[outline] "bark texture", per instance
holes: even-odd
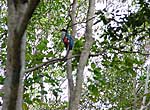
[[[29,2],[26,0],[8,0],[8,31],[7,50],[7,55],[6,74],[6,78],[4,88],[4,92],[3,105],[2,110],[22,110],[22,104],[23,86],[23,74],[25,70],[25,49],[26,35],[24,34],[29,20],[31,17],[33,12],[39,1],[40,0],[30,0],[30,2]]]
[[[71,107],[69,110],[77,110],[79,109],[79,105],[82,89],[82,84],[84,79],[83,76],[84,69],[87,63],[88,57],[89,59],[90,50],[94,40],[93,41],[92,35],[92,31],[93,19],[90,18],[93,18],[95,10],[95,0],[89,0],[89,6],[86,21],[87,19],[86,28],[85,37],[86,41],[84,47],[84,48],[81,53],[79,61],[79,64],[77,69],[77,73],[76,84],[74,88],[74,95],[73,93],[74,97],[72,98],[74,98],[72,102]],[[89,20],[90,19],[92,20]]]
[[[68,106],[69,110],[71,110],[72,104],[74,103],[72,103],[74,99],[74,85],[72,73],[72,60],[70,59],[68,60],[67,61],[67,73],[68,85],[69,89],[68,87],[69,92],[68,90],[69,94],[68,96],[69,98],[69,108]],[[73,0],[72,9],[71,15],[72,25],[71,23],[72,27],[71,26],[72,30],[72,34],[74,40],[75,38],[74,37],[76,33],[76,25],[74,25],[76,22],[76,14],[77,4],[77,0]],[[70,52],[68,57],[71,57],[72,56],[72,52]]]
[[[149,82],[150,73],[149,75],[150,71],[150,64],[148,64],[147,67],[147,72],[145,81],[145,85],[144,94],[147,94],[149,93],[149,88],[148,90],[149,86],[148,88]],[[147,99],[146,95],[144,95],[142,102],[142,104],[140,110],[148,110],[148,109],[147,106],[148,108],[150,101],[146,106],[146,97]]]
[[[140,110],[150,110],[147,108],[150,108],[150,100],[148,103],[147,99],[150,97],[147,95],[145,95],[150,93],[149,88],[150,81],[149,83],[150,77],[150,65],[147,60],[150,58],[150,55],[147,55],[147,59],[146,62],[148,63],[147,65],[147,69],[145,83],[144,87],[145,85],[143,97],[141,104],[141,106]],[[146,41],[145,49],[146,53],[149,53],[150,49],[150,42],[148,41]]]

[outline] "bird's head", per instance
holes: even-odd
[[[62,37],[66,36],[67,32],[67,30],[66,29],[62,29],[61,31],[62,35]]]

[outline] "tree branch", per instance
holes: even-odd
[[[47,61],[40,64],[36,66],[25,70],[25,73],[31,72],[36,70],[44,66],[48,66],[48,65],[53,63],[60,62],[64,61],[64,62],[68,60],[76,57],[80,57],[80,54],[75,54],[77,55],[74,55],[70,57],[69,56],[66,60],[65,56],[64,58],[54,58],[50,59]],[[94,54],[90,54],[89,57],[95,57],[103,54],[103,52],[99,52],[101,53]]]
[[[44,66],[48,66],[49,64],[58,62],[59,61],[64,61],[64,58],[55,58],[51,59],[46,62],[44,62],[32,68],[26,69],[25,72],[26,73],[34,71]]]
[[[73,110],[71,108],[73,103],[72,103],[74,99],[74,85],[72,71],[72,60],[70,59],[68,60],[67,61],[67,65],[66,63],[67,69],[67,74],[68,84],[68,88],[69,98],[68,96],[69,100],[69,103],[68,110]],[[71,14],[70,15],[71,19],[71,23],[74,24],[76,23],[76,12],[78,1],[77,0],[73,0]],[[76,25],[73,25],[71,26],[72,30],[72,35],[73,39],[74,39],[76,32]],[[72,51],[70,51],[68,57],[72,57]]]
[[[77,69],[76,82],[75,91],[74,89],[74,94],[73,107],[72,105],[71,110],[78,110],[79,106],[80,99],[82,91],[82,87],[84,78],[83,75],[84,69],[87,63],[88,57],[89,59],[90,50],[94,41],[93,37],[92,39],[92,34],[93,18],[95,10],[95,0],[88,0],[89,4],[87,15],[86,19],[88,22],[86,24],[85,38],[86,42],[85,43],[82,51],[80,56],[79,63]],[[92,20],[89,20],[90,19]]]
[[[50,64],[64,61],[64,62],[68,60],[76,57],[80,57],[80,54],[75,54],[77,55],[74,55],[70,57],[66,58],[68,59],[62,58],[53,58],[36,66],[25,70],[25,73],[31,72],[36,70],[44,66],[48,66]],[[137,51],[118,51],[121,53],[136,53],[140,54],[144,56],[150,55],[150,54],[146,53],[144,53]],[[90,54],[89,57],[96,57],[100,55],[104,55],[102,54],[106,52],[104,49],[104,51],[94,54]]]
[[[115,50],[116,50],[121,53],[136,53],[140,54],[144,56],[146,56],[150,55],[150,53],[143,53],[139,51],[131,51],[121,50],[118,48],[111,48]]]
[[[4,87],[4,91],[5,93],[3,99],[3,105],[2,110],[22,110],[22,105],[23,99],[22,94],[23,96],[23,79],[25,67],[25,52],[26,36],[25,32],[28,22],[32,15],[32,14],[36,7],[39,1],[40,0],[30,0],[29,5],[26,0],[7,0],[8,4],[8,30],[7,49],[7,53],[6,72],[6,77]]]
[[[18,36],[22,37],[27,26],[30,19],[31,18],[34,11],[40,1],[41,0],[31,0],[27,3],[27,7],[25,12],[22,18],[21,17],[19,24],[18,22],[17,32],[19,35]]]

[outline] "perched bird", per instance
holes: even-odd
[[[65,46],[67,52],[65,57],[67,57],[69,53],[70,50],[72,50],[74,43],[74,41],[71,35],[68,34],[67,30],[63,29],[61,31],[62,33],[61,37],[62,35],[62,40]]]

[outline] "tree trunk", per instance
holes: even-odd
[[[68,109],[70,110],[70,108],[71,108],[74,97],[74,85],[72,73],[72,59],[68,59],[70,60],[67,60],[67,72],[68,86],[68,90],[69,96],[68,94],[69,101],[69,105]],[[74,37],[76,33],[76,25],[74,25],[76,22],[76,14],[77,4],[77,0],[73,0],[72,9],[71,16],[72,22],[71,26],[72,24],[72,36],[74,40],[75,38]],[[73,56],[72,55],[72,52],[70,52],[68,56],[69,57]]]
[[[85,38],[86,40],[83,51],[81,53],[79,63],[77,70],[77,74],[76,83],[74,90],[74,98],[71,105],[72,105],[70,109],[68,110],[77,110],[79,109],[80,95],[81,97],[82,88],[82,84],[84,79],[83,76],[84,69],[87,63],[87,61],[89,57],[90,49],[92,45],[94,40],[93,41],[92,35],[92,31],[93,19],[90,18],[93,18],[95,10],[95,0],[89,0],[89,6],[87,15],[87,19],[85,20],[87,20],[86,27]]]
[[[145,86],[144,91],[144,93],[142,101],[140,110],[147,110],[147,109],[150,104],[150,100],[146,105],[147,95],[145,94],[149,93],[149,86],[150,72],[150,62],[149,64],[148,61],[148,60],[150,57],[148,54],[147,59],[146,62],[148,63],[147,65],[146,77],[145,81],[145,85],[143,86]],[[145,51],[148,53],[149,53],[150,49],[150,42],[148,41],[146,42]]]
[[[6,74],[6,78],[4,88],[4,92],[3,105],[2,110],[22,110],[22,104],[23,86],[23,74],[25,70],[25,50],[26,36],[24,33],[27,26],[28,22],[31,17],[33,12],[39,1],[40,0],[30,0],[30,2],[29,2],[26,0],[8,0],[8,30],[7,49],[7,55]]]
[[[146,77],[145,81],[145,85],[144,94],[141,107],[140,110],[147,110],[146,103],[146,98],[148,97],[145,95],[149,93],[148,84],[149,86],[149,81],[150,73],[149,75],[150,71],[150,64],[148,64],[147,67]]]
[[[25,47],[26,35],[23,36],[22,39],[17,39],[14,34],[10,32],[9,34],[7,48],[7,59],[6,72],[7,70],[6,77],[4,91],[5,94],[4,97],[3,107],[2,110],[22,110],[22,103],[23,85],[23,75],[25,67]]]

